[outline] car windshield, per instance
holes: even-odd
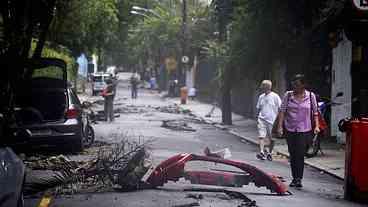
[[[64,79],[63,74],[63,70],[62,72],[61,68],[54,66],[48,66],[50,67],[34,69],[33,73],[32,74],[32,78],[50,78],[59,79],[63,80]]]
[[[102,76],[95,76],[94,78],[93,76],[93,81],[96,82],[102,82],[103,81]]]

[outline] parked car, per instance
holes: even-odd
[[[23,185],[25,177],[25,167],[21,159],[17,157],[13,150],[2,143],[2,139],[5,135],[2,133],[4,132],[3,128],[5,124],[4,117],[2,113],[0,113],[0,174],[0,207],[23,207],[24,202],[23,195]]]
[[[97,95],[105,89],[106,85],[106,80],[112,78],[112,75],[108,73],[96,73],[92,75],[92,94],[93,96]]]
[[[57,59],[44,58],[33,62],[31,67],[33,68],[31,76],[25,87],[17,89],[15,93],[15,113],[16,125],[13,130],[16,131],[21,128],[30,132],[30,134],[25,140],[23,136],[14,133],[14,137],[10,140],[11,144],[23,144],[52,145],[65,147],[74,152],[81,151],[87,145],[92,144],[94,137],[93,128],[90,126],[87,114],[83,109],[83,104],[81,104],[76,94],[67,83],[67,76],[66,65],[64,61]]]
[[[0,194],[0,207],[23,207],[24,202],[23,197],[23,186],[25,175],[25,167],[23,163],[12,150],[8,147],[0,147],[0,185],[1,189]]]
[[[111,66],[106,69],[106,73],[111,74],[112,78],[115,78],[117,74],[117,68],[115,66]]]

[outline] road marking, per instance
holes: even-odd
[[[50,196],[44,196],[41,200],[38,206],[39,207],[49,207],[50,203],[51,203],[52,197]]]

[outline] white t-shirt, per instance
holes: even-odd
[[[189,89],[188,96],[192,97],[193,95],[193,97],[196,96],[196,89],[193,87]]]
[[[259,111],[258,118],[263,120],[269,123],[273,124],[276,118],[280,107],[282,102],[278,94],[274,93],[275,92],[271,92],[266,95],[265,93],[264,93],[260,95],[256,106],[258,111]]]

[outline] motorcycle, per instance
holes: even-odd
[[[92,104],[92,103],[85,101],[82,104],[82,108],[84,113],[86,117],[85,125],[86,137],[87,142],[86,143],[87,147],[91,146],[94,143],[95,139],[95,134],[92,124],[97,124],[97,120],[96,115],[92,109],[91,110]]]
[[[311,158],[316,156],[319,151],[323,156],[324,154],[321,147],[321,139],[322,139],[327,136],[326,130],[316,134],[315,134],[313,138],[307,143],[305,155],[307,158]],[[330,113],[331,106],[339,105],[342,103],[338,103],[333,100],[344,95],[343,94],[342,92],[337,93],[337,94],[334,99],[322,98],[317,99],[319,109],[321,114],[324,119],[325,120],[329,120],[328,116]]]

